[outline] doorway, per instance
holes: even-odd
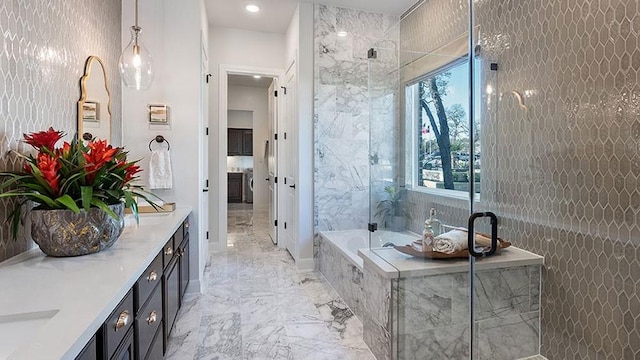
[[[244,233],[243,229],[258,225],[262,227],[274,227],[268,231],[273,242],[277,243],[276,217],[277,206],[273,202],[277,187],[275,183],[277,172],[277,154],[273,149],[276,128],[273,126],[277,115],[277,101],[272,90],[280,74],[280,70],[266,69],[234,68],[222,65],[220,73],[219,139],[218,143],[219,159],[218,219],[219,228],[217,248],[221,251],[233,246],[234,240],[229,234]]]

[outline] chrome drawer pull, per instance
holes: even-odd
[[[148,282],[152,282],[156,280],[157,280],[157,273],[155,271],[151,271],[148,277],[147,278]]]
[[[172,247],[169,247],[165,249],[165,255],[169,256],[173,254],[173,250]]]
[[[155,310],[153,311],[152,311],[147,319],[148,326],[149,325],[150,325],[155,322],[156,322],[157,318],[157,314]]]
[[[130,316],[128,310],[123,310],[125,311],[121,312],[117,320],[115,327],[115,331],[117,331],[122,328],[127,326],[129,323]]]
[[[184,224],[184,227],[188,229],[189,227],[189,223],[188,222]]]

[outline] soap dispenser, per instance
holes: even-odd
[[[436,212],[435,208],[431,208],[429,218],[425,221],[422,240],[423,244],[423,251],[427,252],[427,249],[432,249],[433,242],[433,238],[441,234],[442,230],[441,223],[436,217]]]

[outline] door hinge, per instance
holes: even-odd
[[[206,231],[206,238],[208,241],[209,237],[209,231]]]
[[[209,179],[205,180],[205,187],[208,188],[209,186],[209,180],[207,180]]]
[[[370,223],[369,222],[368,227],[369,232],[375,232],[377,230],[378,226],[378,224],[376,223]]]
[[[283,92],[285,96],[287,93],[287,88],[283,86],[280,87],[283,89]]]
[[[278,134],[277,133],[275,134],[274,135],[275,140],[278,140]]]
[[[209,133],[209,129],[207,126],[205,129],[205,135],[207,135],[208,137]]]
[[[278,226],[278,222],[276,219],[274,222],[274,226],[278,227],[276,226]]]
[[[284,185],[288,184],[287,183],[287,179],[285,175],[284,181]]]
[[[274,179],[274,183],[276,183],[277,185],[278,181],[277,175]]]
[[[214,76],[213,75],[209,73],[210,74],[206,74],[206,82],[208,85],[210,77]]]
[[[284,136],[285,141],[287,138],[287,134],[285,131]]]
[[[285,231],[287,228],[287,224],[285,221],[284,226]]]
[[[278,92],[276,89],[274,92],[274,97],[278,97]]]

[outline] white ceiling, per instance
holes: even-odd
[[[267,88],[269,87],[273,79],[269,77],[263,77],[259,79],[252,78],[254,76],[240,75],[229,75],[228,80],[228,86],[249,86]]]
[[[278,33],[285,33],[299,0],[205,0],[210,24],[214,26],[227,27],[263,32]],[[411,7],[418,0],[318,0],[315,2],[334,6],[358,9],[386,14],[399,15]],[[250,14],[243,8],[250,3],[256,3],[262,8],[258,14]]]

